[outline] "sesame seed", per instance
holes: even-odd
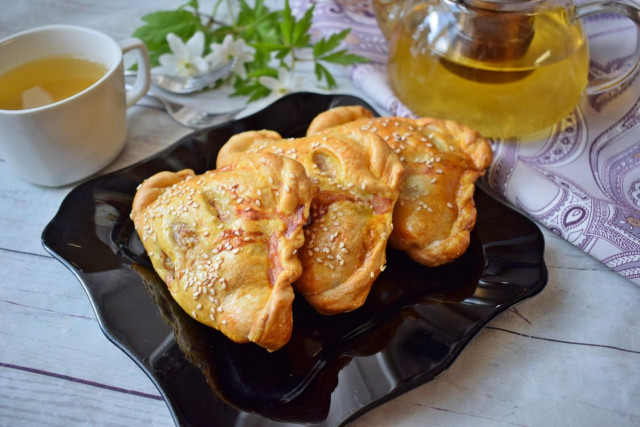
[[[220,305],[217,309],[218,312],[221,313],[224,311],[223,307],[221,306]]]
[[[317,257],[316,260],[318,263],[322,263],[323,261],[321,258]]]
[[[197,310],[201,310],[202,308],[202,304],[198,304],[196,307]]]
[[[453,208],[453,205],[449,202],[447,202],[447,207],[452,208]]]
[[[225,319],[223,319],[221,323],[224,325],[228,324],[227,323],[227,320]]]
[[[374,272],[371,272],[370,275],[371,278],[374,278],[375,276]]]

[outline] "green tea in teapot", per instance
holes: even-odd
[[[483,28],[482,16],[472,15],[466,20],[475,19],[466,32],[464,23],[455,9],[440,13],[433,3],[418,2],[416,7],[402,16],[402,25],[396,25],[388,34],[390,45],[388,72],[392,88],[402,102],[419,115],[452,119],[476,129],[486,137],[506,137],[521,136],[550,126],[566,117],[577,105],[588,82],[589,56],[585,36],[579,21],[570,18],[565,8],[549,8],[538,10],[533,14],[515,14],[503,25],[517,30],[518,34],[511,34],[490,23],[487,35],[478,34]],[[501,14],[500,19],[507,19],[511,15]],[[514,44],[509,45],[508,37],[513,37]]]

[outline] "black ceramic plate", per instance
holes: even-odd
[[[218,127],[191,134],[156,155],[126,169],[82,183],[68,195],[42,235],[44,247],[71,270],[84,286],[105,335],[138,363],[158,387],[178,425],[232,425],[271,426],[293,423],[336,425],[347,422],[375,406],[432,379],[448,368],[477,332],[504,310],[542,291],[548,277],[543,258],[543,238],[538,228],[529,220],[478,190],[476,196],[478,219],[468,251],[454,263],[438,268],[423,268],[398,251],[388,250],[388,267],[375,284],[364,306],[351,313],[327,317],[316,314],[300,297],[294,302],[294,330],[289,344],[271,354],[252,344],[236,345],[217,332],[194,321],[173,302],[164,285],[152,269],[128,215],[137,184],[157,171],[190,168],[199,173],[214,168],[218,149],[232,134],[253,129],[271,128],[286,137],[303,135],[313,116],[333,106],[367,104],[352,96],[300,93],[287,96],[254,115]]]

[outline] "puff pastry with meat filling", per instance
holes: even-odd
[[[171,294],[181,307],[195,319],[218,330],[236,342],[253,342],[271,351],[282,347],[290,338],[292,327],[292,302],[295,296],[290,284],[301,275],[301,267],[297,252],[304,240],[302,226],[307,223],[315,187],[300,164],[286,157],[267,154],[242,156],[224,168],[195,176],[192,170],[157,173],[143,182],[135,195],[132,213],[133,221],[156,271],[167,285]]]
[[[245,132],[234,136],[220,150],[217,162],[219,168],[248,153],[257,152],[269,152],[288,156],[303,164],[309,176],[318,184],[318,192],[312,202],[312,221],[305,229],[305,243],[299,254],[304,273],[293,285],[319,313],[334,314],[354,310],[363,304],[375,279],[384,267],[386,260],[386,244],[392,229],[392,214],[403,180],[404,170],[397,156],[377,135],[356,129],[341,133],[294,139],[282,139],[278,133],[266,130]]]
[[[358,130],[379,135],[397,154],[405,167],[407,176],[393,214],[394,229],[389,242],[391,246],[406,251],[411,258],[425,266],[436,266],[452,261],[464,253],[470,243],[470,230],[475,226],[476,212],[473,198],[476,180],[483,175],[492,160],[492,152],[489,142],[475,131],[456,122],[430,118],[410,119],[398,117],[373,118],[371,111],[359,106],[336,107],[318,115],[309,126],[307,135]]]

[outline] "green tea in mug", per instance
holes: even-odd
[[[0,109],[9,110],[19,110],[36,108],[54,103],[70,97],[91,86],[106,74],[107,68],[101,63],[69,55],[57,55],[38,59],[27,62],[7,71],[0,75]]]

